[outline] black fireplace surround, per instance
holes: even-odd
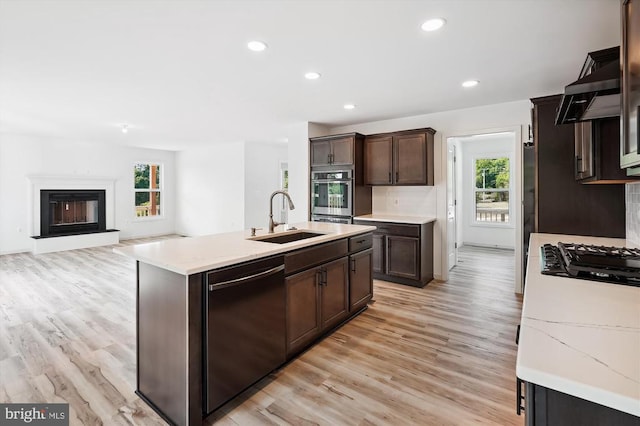
[[[105,190],[40,190],[40,237],[47,237],[73,235],[101,232],[106,231]]]

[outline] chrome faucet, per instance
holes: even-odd
[[[277,190],[272,193],[270,197],[269,225],[269,233],[274,233],[274,228],[281,224],[273,220],[273,199],[275,195],[279,194],[283,194],[288,201],[290,211],[291,210],[296,209],[289,195],[286,191],[281,190]]]

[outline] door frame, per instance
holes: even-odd
[[[458,261],[457,234],[458,219],[457,186],[457,181],[456,177],[457,171],[457,156],[455,138],[448,138],[446,142],[447,160],[446,181],[447,179],[446,194],[447,199],[446,204],[446,223],[445,227],[447,228],[446,235],[447,240],[446,243],[447,248],[446,253],[447,260],[446,265],[447,269],[450,270],[457,265]],[[451,229],[449,226],[449,209],[450,201],[453,201],[453,219]],[[453,251],[453,265],[450,261],[451,251]],[[449,235],[450,228],[453,232],[453,236]],[[452,152],[452,157],[451,159],[448,152]],[[453,240],[453,248],[450,243]]]
[[[515,163],[513,188],[515,211],[515,236],[514,241],[515,253],[514,260],[515,264],[514,289],[515,293],[523,293],[523,272],[522,267],[523,245],[522,222],[522,214],[523,190],[522,186],[523,148],[523,142],[522,135],[526,133],[522,125],[485,129],[442,135],[441,164],[445,165],[442,175],[446,185],[444,189],[441,204],[443,207],[440,211],[440,217],[446,220],[447,216],[447,189],[453,183],[448,180],[449,167],[447,159],[448,153],[448,143],[450,138],[457,138],[494,133],[500,133],[509,132],[514,134],[514,151]],[[443,254],[441,257],[441,263],[442,279],[446,281],[449,275],[448,254],[448,230],[446,224],[441,229],[443,236],[440,249]],[[455,221],[459,220],[458,216]]]

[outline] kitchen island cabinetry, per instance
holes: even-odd
[[[366,136],[364,153],[365,179],[365,185],[433,185],[434,142],[433,137],[435,130],[428,128],[407,131]]]
[[[422,218],[397,216],[393,217],[373,214],[354,218],[354,224],[369,224],[376,227],[373,236],[372,270],[374,278],[419,287],[423,287],[433,279],[433,222],[434,218]]]
[[[363,310],[368,299],[356,309],[350,309],[350,241],[367,239],[374,227],[311,222],[296,224],[301,230],[251,237],[247,231],[191,238],[180,238],[133,246],[117,247],[114,252],[135,258],[137,267],[137,372],[136,393],[171,425],[200,425],[209,414],[319,338]],[[359,281],[354,288],[359,295],[364,284]]]
[[[369,233],[349,239],[350,257],[349,284],[349,311],[354,312],[364,307],[371,300],[373,293],[372,261],[373,251],[372,247],[373,235]]]
[[[287,293],[286,299],[287,319],[287,355],[291,356],[315,340],[321,334],[344,320],[349,313],[348,298],[349,285],[347,272],[348,258],[344,257],[334,261],[293,275],[285,278]]]

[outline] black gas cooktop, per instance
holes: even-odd
[[[640,249],[579,244],[558,242],[557,246],[546,244],[541,247],[541,274],[592,280],[596,281],[635,286],[640,286]]]

